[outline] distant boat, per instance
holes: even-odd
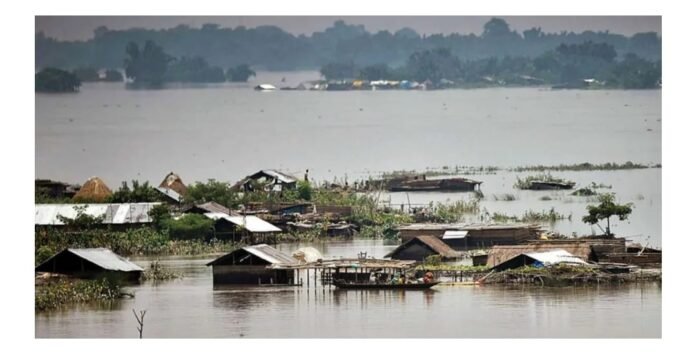
[[[269,84],[260,84],[255,87],[254,86],[254,90],[265,91],[270,91],[278,89],[273,85]]]

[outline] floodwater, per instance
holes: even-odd
[[[136,298],[122,300],[107,306],[78,306],[48,313],[37,313],[35,319],[36,338],[137,338],[136,323],[131,310],[146,310],[144,338],[315,338],[322,337],[355,338],[394,337],[500,338],[661,338],[661,285],[656,283],[631,285],[618,287],[596,286],[563,288],[480,286],[437,286],[431,291],[344,291],[319,287],[315,288],[311,277],[311,287],[241,288],[213,289],[212,272],[206,265],[212,258],[162,260],[163,265],[185,275],[182,279],[155,284],[149,283],[130,288]],[[326,256],[355,256],[360,251],[367,251],[369,256],[381,256],[394,248],[379,241],[361,241],[314,244]],[[281,250],[291,252],[301,244],[280,245]],[[146,267],[148,261],[135,261]]]
[[[113,189],[126,180],[136,179],[157,184],[170,170],[179,173],[187,184],[212,178],[233,182],[261,168],[277,168],[301,177],[307,168],[312,180],[352,180],[375,176],[384,171],[465,166],[503,166],[616,162],[661,163],[661,90],[626,91],[549,90],[536,88],[427,91],[324,92],[298,91],[257,92],[250,89],[257,83],[192,86],[157,90],[126,90],[121,83],[85,84],[79,94],[36,94],[36,177],[81,183],[91,176],[101,176]],[[184,274],[184,279],[130,287],[136,297],[101,306],[77,306],[54,312],[35,314],[36,337],[137,337],[132,309],[147,309],[144,337],[657,337],[661,337],[661,286],[657,284],[571,288],[509,288],[497,286],[438,287],[431,291],[342,291],[320,288],[250,288],[214,290],[207,259],[165,259],[165,265]],[[628,221],[612,222],[613,231],[634,241],[661,247],[661,168],[623,171],[551,172],[555,175],[576,181],[579,188],[594,183],[610,186],[621,202],[634,202],[634,211]],[[520,216],[527,210],[553,210],[572,217],[548,228],[568,235],[593,233],[593,229],[580,220],[591,199],[570,196],[568,192],[519,191],[512,187],[516,178],[532,173],[501,172],[467,176],[483,181],[482,212],[466,219],[485,222],[494,212]],[[315,245],[327,256],[353,257],[361,250],[379,258],[394,248],[379,241],[358,240]],[[470,193],[381,193],[377,196],[385,204],[411,206],[473,198]],[[260,73],[257,81],[290,86],[318,76],[313,73]],[[299,245],[283,245],[279,248],[291,252]],[[499,199],[504,194],[514,195],[512,202]]]
[[[78,94],[36,94],[36,176],[80,184],[93,175],[101,177],[113,188],[133,179],[158,184],[170,170],[179,173],[187,184],[213,178],[232,183],[261,168],[275,168],[302,177],[306,168],[310,170],[310,179],[338,181],[362,179],[385,171],[463,166],[491,166],[514,167],[527,165],[620,162],[661,163],[661,90],[552,90],[540,88],[511,88],[429,91],[359,91],[337,92],[296,91],[257,92],[251,89],[257,83],[272,83],[279,87],[296,85],[303,80],[319,79],[316,72],[260,73],[253,83],[243,84],[200,85],[159,90],[126,90],[122,83],[86,83]],[[615,233],[655,247],[661,246],[661,169],[603,172],[551,172],[577,182],[577,188],[593,183],[611,185],[620,202],[636,204],[630,221],[614,222]],[[553,210],[572,217],[551,227],[566,235],[600,233],[580,221],[589,199],[568,196],[569,192],[524,192],[511,188],[516,177],[531,174],[501,171],[494,175],[467,176],[484,181],[482,205],[490,215],[496,212],[519,216],[528,210]],[[380,199],[395,206],[471,198],[466,194],[416,193],[380,194]],[[514,194],[516,201],[495,200],[496,195]],[[482,221],[481,215],[470,219]]]

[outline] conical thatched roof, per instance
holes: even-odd
[[[92,177],[85,182],[78,192],[74,195],[73,199],[74,201],[93,202],[104,202],[112,195],[112,191],[110,189],[103,180],[98,177]]]
[[[187,188],[180,177],[176,174],[174,172],[170,172],[163,180],[159,187],[163,188],[167,188],[172,190],[183,196],[187,193]]]

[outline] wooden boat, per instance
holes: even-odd
[[[345,289],[381,289],[388,290],[386,289],[401,290],[423,290],[428,289],[440,283],[441,282],[435,282],[412,284],[386,284],[382,283],[380,284],[360,283],[362,282],[354,283],[350,283],[340,280],[334,280],[333,285],[338,288]]]

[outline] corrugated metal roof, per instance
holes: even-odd
[[[248,231],[257,233],[266,232],[279,232],[283,230],[255,216],[250,215],[244,216],[231,216],[227,214],[223,213],[205,213],[204,215],[211,219],[215,220],[224,219],[236,225],[241,226]]]
[[[162,187],[155,187],[155,189],[163,194],[176,201],[177,202],[181,202],[182,198],[181,195],[174,190],[170,188]]]
[[[468,234],[468,231],[446,231],[443,236],[443,240],[454,239],[461,239],[465,238]]]
[[[106,248],[91,248],[79,249],[69,248],[60,253],[67,251],[95,264],[104,269],[112,271],[132,272],[133,271],[144,271],[143,268],[118,255]]]
[[[298,264],[298,260],[266,244],[258,244],[260,245],[249,246],[242,248],[246,251],[273,264],[282,264],[287,265]]]
[[[525,253],[525,255],[538,261],[543,263],[545,267],[548,266],[557,264],[562,263],[588,265],[588,263],[584,261],[580,258],[571,254],[567,250],[559,249],[555,250],[543,252]]]
[[[148,223],[153,222],[148,213],[154,206],[162,203],[124,203],[122,204],[35,204],[35,225],[64,225],[58,216],[74,219],[77,215],[76,207],[85,207],[84,213],[94,217],[104,215],[103,224],[119,224]]]
[[[299,261],[292,257],[266,244],[260,244],[258,245],[249,246],[241,248],[243,250],[268,262],[273,265],[295,266],[299,265]],[[224,263],[230,259],[227,257],[241,250],[237,249],[206,264],[207,266],[216,265],[220,263]]]

